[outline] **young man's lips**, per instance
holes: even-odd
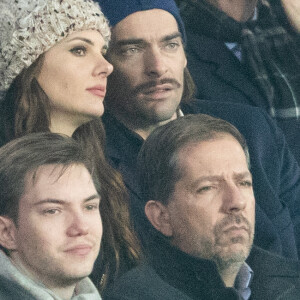
[[[69,248],[64,251],[65,252],[69,254],[77,255],[82,256],[86,255],[91,252],[92,247],[89,245],[80,245],[76,246]]]

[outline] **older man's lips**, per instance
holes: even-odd
[[[223,231],[225,233],[236,234],[236,235],[248,233],[249,235],[249,229],[245,226],[231,226],[227,228]]]
[[[100,97],[100,98],[104,98],[106,93],[106,90],[104,86],[103,86],[97,85],[99,86],[90,87],[92,88],[87,88],[87,92],[88,91],[94,95]]]

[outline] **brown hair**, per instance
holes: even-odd
[[[192,77],[187,67],[185,67],[184,72],[184,87],[182,96],[181,103],[187,103],[191,101],[195,96],[196,88],[196,86]]]
[[[80,144],[73,139],[69,137],[58,134],[47,132],[43,133],[33,133],[13,140],[0,148],[0,215],[4,215],[10,217],[17,225],[18,221],[19,201],[23,194],[26,183],[26,177],[28,173],[33,172],[33,176],[39,167],[50,164],[63,166],[62,173],[71,165],[76,164],[83,164],[93,177],[94,184],[100,190],[101,189],[98,181],[94,175],[94,167],[91,160],[82,148]]]
[[[249,154],[245,139],[242,135],[233,125],[226,121],[203,114],[198,114],[194,115],[189,115],[181,117],[158,128],[153,131],[143,145],[138,158],[138,166],[142,191],[145,203],[149,200],[156,200],[166,204],[173,192],[175,184],[181,175],[180,168],[178,161],[178,153],[182,148],[191,143],[198,143],[204,141],[215,139],[225,134],[231,135],[238,141],[245,153],[249,167],[250,167]]]
[[[130,222],[128,208],[128,196],[120,174],[107,163],[104,153],[105,138],[105,134],[101,119],[98,118],[77,128],[72,137],[83,146],[88,156],[92,158],[95,168],[95,172],[102,187],[101,192],[102,198],[100,206],[104,230],[102,244],[102,250],[95,266],[94,279],[99,288],[100,280],[102,277],[101,289],[105,287],[106,283],[111,283],[119,273],[128,269],[136,265],[140,258],[140,245],[132,228]],[[43,61],[43,54],[28,68],[23,70],[15,79],[8,90],[4,99],[0,106],[0,129],[1,133],[0,140],[2,144],[6,143],[15,138],[34,132],[41,132],[50,131],[49,127],[50,123],[50,110],[49,99],[37,82],[36,78],[41,68]]]

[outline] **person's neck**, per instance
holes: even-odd
[[[125,126],[132,131],[139,135],[142,139],[146,140],[149,135],[157,128],[177,118],[177,110],[170,119],[155,123],[146,122],[143,120],[135,118],[134,117],[130,119],[121,114],[120,113],[111,111],[115,118]]]
[[[51,125],[50,127],[50,131],[53,133],[63,134],[68,136],[71,137],[75,131],[77,129],[75,128],[63,126],[62,124],[54,124],[56,125]]]
[[[172,120],[177,118],[177,116],[172,117],[172,118],[165,121],[161,122],[151,125],[147,126],[148,127],[142,128],[143,127],[132,129],[132,130],[140,136],[145,140],[146,140],[151,133],[157,128],[165,124],[166,124]]]
[[[52,282],[48,279],[42,276],[42,274],[35,274],[29,270],[28,269],[19,258],[18,254],[15,252],[11,252],[9,257],[11,261],[20,272],[21,273],[37,283],[42,283],[45,287],[64,300],[70,300],[72,297],[74,293],[76,285],[76,283],[74,283],[62,286],[57,286],[57,282]]]
[[[226,287],[233,287],[238,273],[242,265],[241,261],[237,263],[234,263],[229,265],[223,266],[221,266],[217,264],[217,267],[220,275]]]
[[[60,297],[64,300],[70,300],[74,294],[75,289],[76,285],[77,284],[75,284],[71,286],[61,287],[47,287],[50,289],[57,295]]]
[[[77,128],[83,124],[84,123],[75,123],[73,118],[69,118],[65,116],[55,116],[55,118],[53,117],[51,118],[50,127],[50,131],[53,133],[63,134],[68,136],[71,137]]]

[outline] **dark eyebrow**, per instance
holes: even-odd
[[[89,44],[93,46],[94,46],[94,44],[90,39],[79,37],[75,37],[69,40],[66,41],[69,42],[76,40],[80,40]]]
[[[191,187],[196,188],[198,184],[200,184],[205,181],[223,181],[224,179],[222,175],[213,175],[211,176],[203,176],[199,178],[193,182],[191,183]],[[238,173],[234,174],[235,181],[236,180],[241,180],[247,178],[248,178],[252,179],[252,175],[251,175],[250,171],[244,171],[246,172]]]
[[[67,203],[68,204],[66,201],[57,199],[48,198],[39,201],[33,204],[35,206],[41,205],[49,203],[63,205]],[[89,198],[84,199],[84,203],[85,203],[92,200],[98,199],[100,200],[101,198],[99,194],[94,194],[88,197]]]
[[[114,42],[114,46],[123,46],[137,44],[143,45],[141,44],[147,44],[147,41],[143,40],[145,39],[137,38],[131,38],[133,39],[128,39],[120,40],[115,43]],[[164,42],[169,41],[171,40],[179,37],[182,38],[182,36],[180,32],[176,32],[165,36],[161,38],[160,42]]]
[[[182,36],[180,32],[176,32],[172,34],[166,36],[161,39],[162,42],[169,41],[171,40],[179,37],[182,38]]]
[[[250,171],[248,171],[241,173],[237,173],[235,176],[236,179],[241,179],[248,178],[246,177],[252,178],[252,175]]]
[[[145,40],[141,39],[128,39],[124,40],[121,40],[115,43],[115,45],[123,47],[121,46],[123,46],[135,44],[144,44],[146,43]]]
[[[99,199],[100,201],[101,197],[99,194],[95,194],[93,195],[92,195],[84,200],[84,202],[87,202],[92,200]]]

